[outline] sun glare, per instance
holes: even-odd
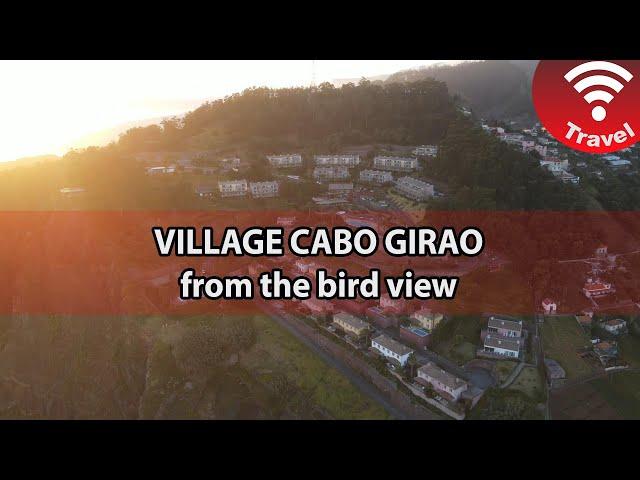
[[[222,97],[252,86],[286,87],[291,86],[309,86],[314,79],[317,83],[339,79],[380,75],[431,63],[423,60],[381,61],[324,61],[299,60],[295,61],[0,61],[0,129],[5,135],[0,143],[0,162],[27,156],[50,154],[63,154],[73,146],[86,146],[92,142],[112,138],[121,130],[142,123],[156,121],[163,117],[182,114],[208,100]]]

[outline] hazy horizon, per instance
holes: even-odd
[[[266,61],[223,61],[0,61],[0,104],[1,108],[0,127],[6,135],[0,147],[0,163],[26,157],[52,154],[61,156],[71,148],[89,146],[107,131],[185,113],[210,100],[223,97],[253,86],[265,86],[275,88],[311,85],[314,69],[312,60]],[[375,76],[447,61],[436,60],[315,60],[315,84],[334,80]]]

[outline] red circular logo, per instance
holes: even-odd
[[[577,150],[592,153],[607,153],[627,148],[636,142],[640,133],[640,61],[575,61],[541,60],[538,65],[533,78],[532,91],[534,105],[541,123],[554,138],[566,145]]]

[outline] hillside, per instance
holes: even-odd
[[[61,157],[54,155],[40,155],[38,156],[23,157],[15,160],[0,162],[0,171],[9,170],[18,167],[33,165],[59,160]]]
[[[509,209],[583,209],[587,203],[584,195],[574,187],[557,182],[530,156],[505,145],[475,128],[472,120],[458,112],[445,84],[432,78],[409,83],[376,84],[366,81],[337,88],[327,83],[311,88],[281,89],[254,88],[204,105],[180,118],[165,120],[160,124],[130,129],[117,142],[104,147],[69,152],[61,161],[11,170],[0,176],[0,202],[13,209],[48,209],[65,208],[59,190],[65,187],[83,186],[87,192],[82,201],[85,209],[125,208],[129,209],[194,208],[193,182],[211,181],[216,179],[193,179],[181,175],[160,185],[157,180],[146,175],[142,164],[133,160],[141,153],[171,153],[177,159],[184,152],[209,152],[212,158],[239,154],[247,165],[249,178],[268,178],[271,174],[264,155],[280,152],[302,152],[308,160],[313,153],[341,152],[346,148],[361,145],[367,146],[440,144],[440,153],[430,166],[426,163],[422,176],[429,179],[437,178],[449,188],[447,198],[432,201],[432,208]],[[316,183],[311,181],[298,188],[283,188],[282,200],[303,208]],[[487,69],[491,62],[484,62],[481,70]],[[476,68],[476,64],[466,64],[468,68]]]
[[[489,61],[467,62],[455,65],[441,65],[420,69],[397,72],[386,79],[386,83],[422,81],[428,77],[445,83],[452,94],[457,95],[474,110],[477,115],[489,119],[506,119],[527,122],[531,122],[536,118],[530,94],[530,82],[537,62],[528,60],[502,61],[502,60]]]
[[[179,119],[168,120],[159,125],[132,129],[120,137],[119,147],[127,151],[171,149],[175,150],[184,149],[207,150],[243,144],[262,153],[284,149],[317,146],[329,147],[333,144],[364,143],[372,141],[407,144],[436,143],[444,137],[448,122],[455,116],[455,109],[444,83],[429,79],[408,86],[397,84],[380,85],[365,81],[336,88],[328,82],[316,88],[291,88],[274,90],[266,88],[254,88],[203,105]]]

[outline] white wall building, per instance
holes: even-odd
[[[328,194],[333,195],[347,195],[352,193],[354,187],[353,183],[330,183],[328,186]]]
[[[401,194],[414,200],[423,201],[433,196],[434,194],[434,188],[432,184],[410,177],[401,177],[396,180],[395,188]]]
[[[565,171],[569,169],[569,163],[568,159],[561,160],[555,157],[547,157],[539,161],[540,166],[547,168],[550,172],[556,172]]]
[[[563,170],[564,171],[556,172],[552,172],[555,177],[564,183],[580,184],[579,183],[581,178],[568,172]]]
[[[410,157],[382,156],[376,156],[374,159],[374,167],[380,169],[396,170],[403,171],[407,171],[414,170],[418,168],[418,159]]]
[[[348,168],[343,166],[321,166],[314,169],[313,175],[314,179],[319,180],[329,180],[346,179],[350,177],[350,174]]]
[[[621,319],[614,319],[606,321],[603,325],[604,329],[610,333],[614,334],[618,334],[624,331],[626,327],[626,321]]]
[[[367,169],[360,172],[360,181],[364,182],[380,184],[380,185],[393,182],[393,177],[392,173],[388,171]]]
[[[339,166],[354,167],[360,164],[360,159],[359,155],[349,154],[343,154],[341,155],[317,155],[314,157],[316,165],[321,166]]]
[[[275,168],[302,166],[302,156],[299,154],[284,154],[282,155],[272,155],[266,156],[271,166]]]
[[[518,338],[510,338],[494,334],[486,334],[484,342],[484,350],[499,355],[511,358],[518,358],[522,342],[522,339]]]
[[[556,302],[549,298],[545,298],[542,302],[542,307],[545,314],[550,315],[555,314],[557,311],[557,306]]]
[[[199,197],[203,198],[206,197],[210,197],[214,195],[215,191],[215,186],[213,185],[197,185],[194,189],[195,194]]]
[[[222,181],[218,182],[218,186],[220,193],[222,197],[239,196],[243,196],[247,194],[248,188],[247,180],[243,179],[241,180],[232,180]]]
[[[518,338],[522,337],[522,321],[518,320],[512,320],[500,318],[495,316],[491,316],[488,321],[487,331],[491,334],[495,334],[506,337]]]
[[[153,167],[149,167],[145,170],[147,175],[169,174],[173,174],[177,171],[175,166],[157,166]]]
[[[425,383],[430,385],[437,391],[445,393],[455,401],[459,399],[462,393],[467,390],[468,386],[467,382],[444,370],[433,362],[429,362],[417,370],[417,378],[420,383]]]
[[[251,182],[249,186],[251,194],[254,198],[267,197],[274,197],[278,195],[279,189],[279,183],[276,181],[265,181],[263,182]]]
[[[388,359],[396,360],[401,366],[405,366],[409,358],[413,352],[413,350],[401,343],[385,335],[381,335],[371,340],[371,346]]]
[[[512,145],[520,145],[523,140],[524,136],[521,134],[509,133],[505,133],[500,135],[499,136],[500,140]]]
[[[413,151],[412,153],[417,156],[426,156],[433,157],[437,156],[438,150],[438,146],[434,145],[420,145],[422,146],[417,146]]]

